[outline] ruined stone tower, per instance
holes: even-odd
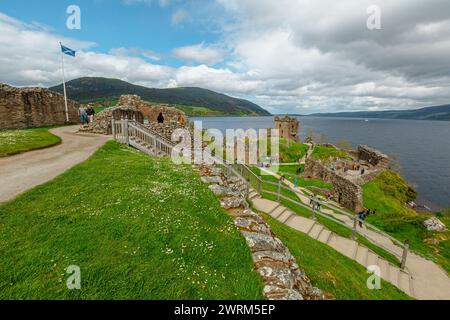
[[[290,140],[293,140],[298,142],[300,141],[299,128],[299,122],[296,118],[292,118],[287,115],[286,116],[281,118],[278,116],[275,117],[275,129],[279,130],[280,137]]]

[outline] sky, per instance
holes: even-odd
[[[158,0],[39,0],[0,0],[0,82],[16,86],[52,86],[61,82],[61,72],[59,42],[77,51],[76,58],[65,57],[67,80],[88,76],[96,76],[118,78],[136,84],[158,88],[196,86],[247,99],[274,113],[289,113],[306,114],[318,112],[369,111],[409,109],[450,103],[450,0]],[[73,4],[80,8],[80,30],[66,27],[71,15],[67,10]]]

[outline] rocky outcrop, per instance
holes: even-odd
[[[0,129],[20,129],[44,126],[66,124],[66,119],[64,98],[61,94],[42,88],[16,88],[4,84],[0,84]],[[75,101],[68,100],[69,123],[79,123],[78,109],[78,105]]]
[[[434,217],[429,219],[428,219],[423,222],[424,225],[428,231],[442,232],[447,230],[446,225],[436,217]]]
[[[333,193],[336,195],[335,200],[346,208],[359,213],[363,208],[363,199],[362,188],[355,183],[341,176],[331,169],[324,165],[320,161],[307,157],[305,165],[305,176],[321,179],[333,183]]]

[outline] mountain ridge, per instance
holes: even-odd
[[[67,94],[70,99],[80,102],[109,100],[116,99],[121,95],[126,94],[137,94],[144,100],[156,103],[162,103],[178,105],[184,110],[194,113],[201,109],[205,112],[211,111],[212,115],[242,115],[251,116],[270,115],[270,113],[256,104],[244,99],[236,98],[210,90],[197,87],[183,87],[162,89],[152,88],[132,84],[123,80],[117,79],[98,77],[85,77],[72,80],[66,83]],[[63,91],[62,84],[48,88],[51,90],[62,94]]]

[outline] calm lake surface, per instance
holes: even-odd
[[[342,118],[299,117],[300,123],[300,132],[302,140],[312,130],[317,134],[325,134],[333,144],[344,139],[352,143],[354,148],[361,144],[366,144],[380,150],[385,153],[398,159],[401,165],[400,172],[410,183],[416,187],[419,194],[418,203],[427,205],[435,210],[442,208],[450,207],[450,122],[431,121],[370,119],[367,123],[366,119]],[[271,128],[275,125],[272,117],[206,117],[204,118],[194,118],[190,120],[203,120],[203,128],[214,128],[222,130],[228,129]]]

